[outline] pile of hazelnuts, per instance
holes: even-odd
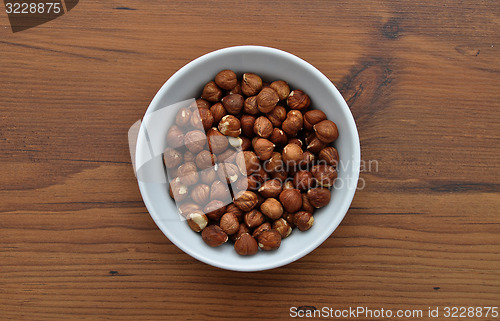
[[[193,231],[200,232],[204,242],[213,248],[232,240],[236,252],[241,255],[255,255],[259,249],[266,251],[279,249],[282,240],[290,235],[295,226],[302,232],[310,229],[314,221],[314,210],[328,205],[331,197],[331,189],[337,176],[338,152],[331,144],[338,138],[338,127],[320,110],[311,109],[311,101],[308,95],[299,89],[291,90],[287,83],[281,79],[267,84],[255,73],[244,73],[240,79],[232,70],[223,70],[204,86],[201,97],[189,106],[183,107],[177,111],[175,122],[167,132],[167,147],[164,153],[164,162],[168,175],[170,196],[174,199],[180,213]]]

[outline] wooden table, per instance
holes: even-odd
[[[500,113],[500,3],[496,1],[405,1],[382,3],[378,1],[120,1],[81,1],[72,11],[55,20],[23,32],[11,33],[6,14],[0,13],[0,115],[1,119],[0,140],[0,320],[223,320],[290,319],[290,307],[398,309],[422,309],[426,320],[429,307],[438,308],[442,319],[445,307],[483,307],[500,305],[500,203],[499,191]],[[157,228],[143,204],[131,166],[126,130],[142,115],[159,87],[178,69],[196,57],[219,48],[244,44],[266,45],[289,51],[315,65],[340,89],[349,104],[359,129],[363,160],[379,162],[361,174],[366,187],[357,192],[347,216],[331,237],[314,252],[285,267],[257,273],[229,272],[200,263],[174,246]],[[361,314],[356,320],[374,320]],[[490,316],[470,319],[499,320]]]

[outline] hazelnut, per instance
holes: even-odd
[[[272,111],[266,114],[267,118],[269,119],[273,126],[277,127],[281,126],[283,122],[286,118],[287,114],[286,110],[283,106],[277,105]]]
[[[281,180],[277,179],[272,179],[264,182],[260,188],[258,190],[259,194],[266,198],[275,197],[276,197],[281,193],[282,189],[282,185]]]
[[[244,212],[232,203],[228,205],[227,206],[226,211],[227,213],[231,213],[235,215],[240,223],[243,222]]]
[[[265,171],[263,167],[260,167],[258,171],[252,175],[257,179],[257,181],[261,184],[265,182],[265,181],[269,179],[269,174]]]
[[[215,221],[219,221],[222,215],[225,213],[226,209],[225,203],[220,200],[212,200],[204,207],[203,211],[207,216],[210,219]]]
[[[284,147],[282,154],[283,161],[288,165],[294,165],[299,163],[303,158],[303,150],[296,144],[289,144]]]
[[[279,201],[274,198],[267,198],[262,204],[260,207],[261,212],[272,220],[276,220],[282,216],[283,212],[283,207]]]
[[[292,228],[288,222],[283,218],[279,218],[279,219],[273,222],[272,228],[279,232],[279,235],[280,233],[282,239],[287,237],[291,234],[292,230]]]
[[[261,187],[261,186],[263,179],[259,177],[259,176],[258,172],[257,172],[245,177],[247,178],[246,184],[248,185],[247,188],[249,190],[255,191],[256,190]]]
[[[228,235],[231,235],[237,232],[239,228],[239,223],[237,217],[232,213],[226,213],[221,217],[220,222],[220,226],[223,231]]]
[[[305,144],[308,145],[312,142],[311,141],[315,139],[316,137],[315,133],[312,131],[304,131],[303,135]]]
[[[196,186],[192,190],[191,194],[191,198],[194,202],[198,204],[203,205],[209,200],[210,188],[208,185],[204,184],[200,184]]]
[[[260,165],[259,160],[255,153],[251,151],[242,151],[244,152],[239,152],[236,157],[236,162],[241,174],[244,175],[249,175],[253,173],[258,170]]]
[[[328,146],[319,152],[319,159],[325,161],[328,165],[332,165],[335,168],[337,168],[339,161],[339,157],[338,152],[334,147]]]
[[[314,125],[313,128],[316,133],[317,138],[323,142],[328,143],[332,142],[338,138],[339,134],[338,135],[338,130],[336,124],[332,121],[328,120],[324,120]]]
[[[195,100],[195,106],[193,107],[204,108],[209,109],[211,105],[207,100],[200,98]]]
[[[188,149],[190,151],[196,154],[197,153],[201,152],[204,148],[207,142],[207,138],[204,132],[203,132],[199,130],[193,130],[185,134],[184,141],[184,143]]]
[[[245,114],[240,118],[240,120],[242,132],[245,136],[250,137],[250,138],[254,136],[254,126],[256,119],[254,116]]]
[[[308,150],[303,152],[303,159],[300,163],[301,166],[307,166],[307,169],[309,165],[313,163],[315,159],[315,155],[311,152]]]
[[[189,214],[187,217],[187,222],[189,226],[192,230],[196,232],[200,232],[206,227],[208,223],[208,219],[205,214],[198,210]]]
[[[273,179],[277,179],[281,182],[284,182],[288,177],[289,176],[287,171],[283,170],[281,170],[277,171],[271,172],[271,176]]]
[[[325,142],[323,142],[316,137],[314,137],[307,147],[308,150],[314,153],[318,153],[327,146]]]
[[[172,125],[168,130],[166,139],[169,146],[173,148],[181,147],[184,143],[184,134],[180,128],[176,125]]]
[[[264,161],[263,165],[265,170],[269,172],[283,171],[285,169],[284,166],[281,153],[277,152],[273,152],[271,156],[268,160]]]
[[[198,153],[195,159],[195,162],[197,166],[200,170],[203,170],[211,167],[215,165],[215,158],[213,154],[210,151],[206,150],[202,150],[202,151]]]
[[[238,94],[242,95],[241,84],[238,80],[236,86],[227,92],[227,95],[234,94]]]
[[[221,163],[219,168],[217,172],[218,172],[219,179],[224,182],[224,180],[229,184],[235,183],[238,180],[239,176],[239,171],[238,167],[234,164],[230,163]]]
[[[235,73],[231,70],[221,70],[215,77],[215,83],[221,88],[226,90],[230,90],[236,86],[238,81],[237,82],[237,77]]]
[[[271,134],[273,130],[273,126],[272,124],[267,117],[263,116],[259,116],[256,120],[254,124],[254,128],[253,129],[255,134],[263,138],[268,138]]]
[[[238,178],[236,182],[231,184],[231,187],[233,194],[236,194],[243,191],[250,190],[255,190],[255,189],[257,185],[255,181],[250,179],[250,176],[245,175]]]
[[[206,169],[201,171],[199,174],[201,182],[205,184],[212,184],[212,181],[213,183],[217,176],[217,175],[214,169],[215,168],[208,168]]]
[[[238,208],[239,207],[233,204],[235,203],[230,203],[226,208],[226,213],[233,213],[238,219],[241,223],[243,220],[243,211]]]
[[[245,151],[250,150],[252,147],[251,140],[249,138],[245,137],[241,137],[242,140],[241,149]]]
[[[334,167],[329,165],[324,164],[320,164],[318,165],[314,165],[312,168],[311,172],[317,181],[319,185],[324,187],[328,187],[332,186],[334,182],[337,177],[337,172]]]
[[[214,122],[214,118],[210,110],[206,108],[198,108],[198,110],[193,112],[193,114],[191,118],[191,125],[195,128],[199,129],[203,128],[206,131],[211,128]]]
[[[236,159],[237,151],[233,149],[227,149],[227,150],[217,156],[217,161],[220,163],[226,162],[229,163],[234,163]]]
[[[309,199],[307,197],[307,193],[302,193],[302,210],[310,213],[313,214],[315,209],[311,204],[309,201]]]
[[[304,170],[301,170],[297,171],[294,177],[294,186],[298,189],[302,191],[306,191],[313,187],[314,183],[313,175],[310,171]]]
[[[188,163],[196,161],[195,160],[195,154],[191,153],[193,152],[187,151],[184,154],[183,159],[184,157],[184,163]]]
[[[303,125],[303,117],[300,111],[295,110],[291,110],[293,111],[288,112],[286,119],[283,121],[282,128],[285,133],[291,136],[294,136],[302,129]]]
[[[302,197],[300,191],[297,189],[284,189],[280,194],[279,199],[281,203],[284,207],[287,212],[295,213],[296,212],[302,207]]]
[[[303,143],[301,139],[297,138],[293,138],[289,139],[288,143],[291,144],[295,144],[302,148],[303,147]]]
[[[228,145],[228,141],[226,136],[225,136],[221,133],[215,128],[211,128],[207,133],[207,138],[209,147],[212,153],[217,154],[219,154],[223,152],[227,149]]]
[[[190,124],[192,128],[200,130],[203,129],[202,119],[201,118],[200,113],[198,108],[192,110],[191,117],[189,121],[189,125]]]
[[[220,100],[222,96],[222,90],[218,87],[214,81],[210,81],[204,86],[201,97],[206,100],[212,102],[216,102]]]
[[[178,171],[178,177],[181,183],[187,186],[189,186],[193,185],[197,183],[199,179],[199,175],[195,164],[191,162],[188,162],[183,164],[179,166]]]
[[[270,135],[269,140],[277,146],[281,146],[287,144],[287,141],[288,139],[285,133],[280,129],[275,127],[273,130],[272,134]]]
[[[243,139],[240,137],[230,137],[232,136],[228,137],[228,141],[231,146],[235,148],[237,148],[241,147],[242,143],[243,143]]]
[[[176,203],[179,203],[183,201],[187,198],[188,194],[188,187],[184,184],[181,182],[179,178],[175,178],[177,179],[172,180],[169,185],[169,193]]]
[[[178,167],[182,162],[183,159],[181,153],[176,150],[172,148],[167,147],[164,152],[163,157],[164,162],[165,166],[167,169],[174,168]]]
[[[221,102],[229,114],[237,114],[242,110],[244,103],[244,99],[242,95],[238,94],[231,94],[224,97]]]
[[[234,186],[232,186],[233,190],[233,192],[237,193],[241,191],[250,190],[255,190],[257,187],[257,180],[252,176],[244,176],[240,178],[239,178]]]
[[[254,228],[264,223],[265,219],[264,215],[260,212],[257,210],[253,209],[253,210],[247,212],[244,216],[244,221],[246,225],[250,228]]]
[[[320,110],[309,110],[311,111],[307,111],[304,115],[304,127],[308,130],[312,130],[314,125],[320,122],[321,121],[328,119],[327,118],[326,114]]]
[[[252,237],[256,238],[263,232],[271,229],[271,224],[268,222],[266,222],[255,228],[252,234]]]
[[[227,184],[222,182],[218,180],[217,180],[212,183],[210,190],[210,199],[215,200],[219,200],[226,203],[231,201],[231,197],[229,189]]]
[[[232,115],[227,115],[223,117],[219,123],[218,128],[220,132],[224,135],[228,136],[237,137],[241,134],[241,127],[239,119]]]
[[[273,143],[266,139],[262,138],[258,138],[255,142],[254,147],[255,152],[257,156],[258,156],[260,160],[266,160],[270,158],[271,157],[274,150],[275,145]]]
[[[309,96],[302,91],[300,90],[293,90],[289,95],[287,99],[287,104],[291,109],[298,110],[303,110],[307,109],[310,105],[311,102]]]
[[[258,75],[251,73],[244,73],[242,77],[241,88],[242,91],[244,95],[248,96],[252,96],[256,95],[261,91],[262,87],[262,80]]]
[[[190,109],[186,108],[182,108],[177,112],[175,122],[178,126],[182,127],[186,126],[189,122],[191,116],[191,112]]]
[[[216,247],[221,245],[228,241],[228,237],[227,235],[219,226],[215,225],[211,225],[204,228],[201,234],[203,241],[207,244],[212,247]]]
[[[235,196],[234,203],[237,207],[243,211],[247,212],[252,210],[257,204],[258,202],[257,195],[254,193],[250,191],[244,191],[239,193]]]
[[[293,228],[295,227],[294,222],[293,224],[294,213],[284,212],[282,216],[282,218],[286,220],[289,225],[290,225],[292,229]]]
[[[259,179],[257,178],[256,174],[251,174],[253,175],[245,176],[242,177],[232,186],[233,190],[233,194],[237,194],[242,191],[248,190],[255,191],[260,185]]]
[[[192,203],[182,203],[178,208],[179,211],[182,216],[187,218],[189,214],[194,213],[201,210],[200,206],[198,204]]]
[[[258,244],[261,249],[267,251],[274,250],[278,249],[281,243],[281,236],[279,232],[273,229],[271,229],[261,233],[258,237]]]
[[[258,245],[256,240],[251,236],[247,233],[243,233],[235,242],[234,247],[235,251],[240,255],[247,256],[256,254],[258,251]]]
[[[257,137],[253,137],[251,140],[251,144],[253,148],[255,148],[255,144],[260,137],[256,136]]]
[[[326,188],[318,187],[319,188],[314,188],[309,190],[307,193],[307,197],[311,205],[316,208],[320,208],[325,206],[330,202],[331,194],[330,190]]]
[[[227,114],[226,110],[222,104],[223,103],[218,102],[210,107],[210,112],[212,113],[213,119],[214,124],[218,124],[223,117],[227,115]]]
[[[231,240],[234,241],[238,240],[242,235],[246,233],[250,233],[251,232],[249,228],[244,223],[240,223],[239,228],[237,232],[230,236]]]
[[[308,212],[304,211],[300,211],[300,212],[295,213],[293,220],[294,220],[294,225],[301,231],[305,231],[311,228],[314,222],[314,218],[312,214]]]
[[[278,95],[280,100],[284,100],[285,99],[289,96],[290,92],[290,88],[286,82],[282,80],[277,80],[279,81],[275,81],[270,84],[270,88],[271,88],[276,91]]]
[[[257,96],[257,103],[259,111],[263,113],[268,113],[272,111],[275,107],[279,101],[279,97],[277,93],[273,89],[269,88],[263,88],[259,93]]]
[[[258,108],[257,101],[257,96],[252,96],[247,98],[246,98],[244,102],[244,111],[246,114],[255,115],[259,114],[260,112]]]

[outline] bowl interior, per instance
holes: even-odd
[[[145,119],[154,112],[163,111],[166,117],[150,117],[148,127],[148,137],[139,134],[136,150],[136,162],[139,174],[141,164],[148,163],[148,175],[138,175],[140,190],[148,210],[158,226],[171,241],[184,251],[200,261],[225,269],[241,271],[253,271],[269,269],[290,263],[309,253],[322,243],[338,226],[348,210],[356,189],[359,173],[360,151],[358,135],[354,120],[347,105],[338,91],[325,76],[310,64],[291,54],[273,48],[252,46],[242,46],[222,49],[203,56],[184,66],[167,81],[159,91],[151,103],[145,115]],[[191,230],[185,222],[180,220],[175,204],[169,197],[161,155],[166,145],[166,131],[174,120],[175,108],[163,108],[189,99],[199,97],[204,84],[214,78],[217,72],[224,69],[233,69],[240,77],[243,72],[258,73],[266,82],[281,79],[287,81],[292,89],[303,89],[311,98],[313,108],[323,110],[329,118],[337,124],[340,136],[334,145],[339,152],[340,160],[336,185],[332,191],[332,200],[326,207],[314,212],[315,223],[309,231],[301,232],[295,229],[289,237],[283,240],[281,246],[277,251],[267,252],[260,251],[257,255],[246,257],[239,256],[229,243],[217,248],[210,248],[204,243],[199,235]]]

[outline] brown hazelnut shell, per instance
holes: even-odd
[[[256,240],[249,234],[248,233],[244,233],[235,241],[234,248],[235,250],[239,255],[248,256],[256,254],[258,251],[258,244]]]
[[[203,241],[207,244],[212,247],[216,247],[221,245],[225,243],[228,239],[227,235],[219,226],[215,225],[209,225],[203,229],[201,236],[202,236]]]

